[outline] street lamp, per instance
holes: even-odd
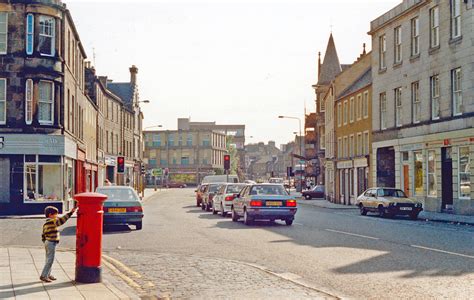
[[[143,101],[138,101],[138,103],[150,103],[150,100],[141,100]]]
[[[283,116],[281,115],[277,117],[281,119],[287,118],[285,119],[293,119],[298,120],[299,124],[299,134],[300,138],[299,143],[300,156],[303,156],[303,146],[301,142],[302,137],[301,128],[301,119],[297,117],[289,116]]]

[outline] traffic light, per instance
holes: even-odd
[[[142,164],[141,167],[141,174],[144,175],[146,174],[146,169],[144,164]]]
[[[293,169],[291,166],[289,167],[287,167],[287,177],[292,177],[294,176]]]
[[[230,170],[230,164],[231,160],[230,159],[230,155],[224,155],[224,170]]]
[[[123,156],[119,156],[118,158],[117,156],[117,173],[122,174],[125,172],[125,158]]]

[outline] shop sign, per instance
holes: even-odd
[[[116,157],[109,156],[105,156],[105,164],[108,166],[116,166]]]
[[[353,161],[351,160],[349,161],[338,161],[337,164],[337,168],[340,169],[348,169],[353,167]]]
[[[354,166],[355,168],[360,167],[367,167],[368,165],[367,159],[365,158],[358,158],[360,159],[355,159],[354,162]]]
[[[152,176],[158,177],[163,175],[163,170],[160,168],[156,168],[158,169],[152,169],[152,173],[151,171]]]
[[[403,145],[400,147],[400,151],[410,151],[419,150],[423,149],[423,144],[406,144],[408,145]]]

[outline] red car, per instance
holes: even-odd
[[[166,184],[166,188],[185,188],[188,186],[184,183],[180,182],[170,182]]]
[[[205,191],[208,184],[202,184],[195,190],[196,194],[196,206],[199,207],[200,207],[203,201],[203,196]]]

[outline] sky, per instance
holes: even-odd
[[[71,12],[88,57],[95,67],[98,75],[107,76],[115,82],[129,81],[130,76],[128,68],[132,65],[138,66],[138,83],[141,100],[150,100],[149,104],[143,103],[144,127],[162,125],[164,129],[172,130],[177,128],[177,118],[190,117],[192,121],[215,121],[220,124],[246,124],[246,143],[276,141],[277,145],[293,140],[295,132],[299,131],[298,119],[278,119],[279,115],[299,117],[304,128],[304,113],[315,110],[315,95],[311,86],[317,82],[317,56],[319,51],[324,54],[331,29],[341,63],[352,63],[362,53],[362,44],[366,42],[368,51],[372,42],[367,34],[371,21],[398,4],[401,0],[271,0],[240,1],[212,0],[102,1],[64,0]]]

